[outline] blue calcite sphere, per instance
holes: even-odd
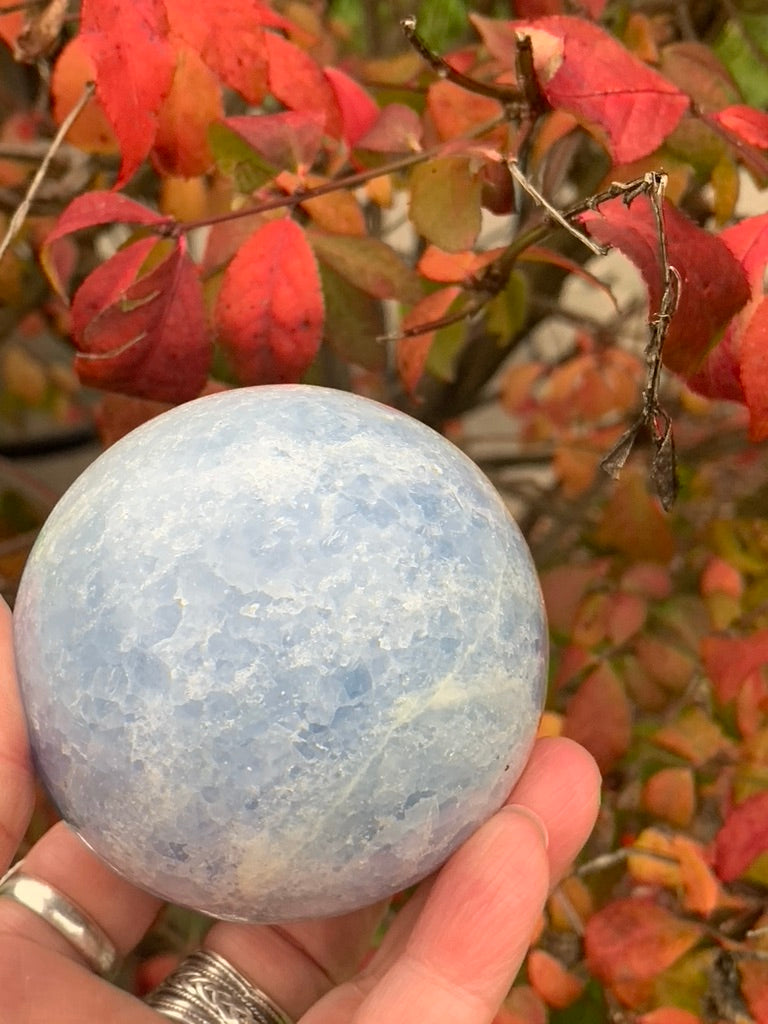
[[[431,872],[503,802],[528,758],[546,685],[546,627],[539,585],[525,542],[494,489],[473,463],[437,433],[397,411],[349,394],[308,386],[269,386],[231,391],[191,402],[146,423],[104,453],[70,488],[45,524],[26,567],[15,612],[15,642],[24,703],[39,772],[65,818],[102,859],[135,883],[169,900],[222,918],[271,921],[339,914],[389,895]]]

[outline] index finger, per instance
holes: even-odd
[[[0,876],[4,871],[21,843],[32,813],[34,798],[34,779],[21,701],[17,685],[13,650],[11,613],[6,604],[0,600]]]

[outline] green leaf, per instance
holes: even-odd
[[[320,260],[362,291],[379,299],[395,299],[409,304],[417,302],[423,295],[421,278],[403,262],[389,246],[377,239],[333,235],[309,228],[306,234],[317,256]]]
[[[417,231],[429,241],[449,252],[465,251],[473,247],[481,228],[481,200],[482,186],[481,175],[472,170],[473,162],[466,156],[451,156],[432,160],[415,167],[411,173],[410,217]]]
[[[320,262],[320,269],[325,305],[324,339],[328,345],[342,360],[375,372],[385,369],[387,361],[386,344],[377,339],[385,332],[384,312],[381,301],[356,287],[329,266]]]
[[[431,48],[439,52],[459,42],[467,35],[468,13],[466,0],[423,0],[418,6],[417,22],[419,34],[426,40]]]
[[[466,339],[466,320],[460,320],[436,331],[424,368],[433,376],[444,381],[451,382],[455,380],[457,361]],[[463,295],[451,308],[451,312],[456,307],[457,303],[463,301]]]
[[[486,307],[486,326],[489,333],[497,335],[500,348],[510,344],[519,332],[525,322],[527,310],[527,287],[525,279],[519,272],[513,270],[504,289],[490,301]]]
[[[733,76],[737,83],[747,103],[759,109],[768,107],[768,76],[765,70],[765,62],[768,58],[768,13],[754,14],[742,13],[737,23],[734,19],[726,22],[713,48],[717,55]],[[764,56],[762,64],[754,49],[761,50]]]
[[[607,1009],[602,987],[597,981],[591,979],[579,999],[564,1009],[558,1010],[550,1010],[549,1024],[603,1024],[607,1018]]]
[[[276,177],[279,171],[266,162],[243,138],[223,123],[214,121],[208,128],[208,141],[218,169],[225,175],[232,178],[237,191],[244,194],[249,194],[257,190]]]

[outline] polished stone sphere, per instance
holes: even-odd
[[[15,641],[23,698],[39,773],[66,820],[98,855],[132,881],[168,900],[224,918],[271,922],[338,914],[391,895],[431,872],[504,801],[529,755],[543,700],[547,654],[546,626],[538,580],[526,544],[494,488],[471,461],[440,435],[404,414],[357,396],[316,387],[286,385],[235,390],[192,401],[146,423],[106,451],[62,497],[37,540],[23,576],[15,613]]]

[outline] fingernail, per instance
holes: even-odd
[[[549,848],[549,837],[547,829],[543,821],[539,815],[526,806],[518,804],[508,804],[503,809],[524,817],[533,823],[539,830],[545,849]]]

